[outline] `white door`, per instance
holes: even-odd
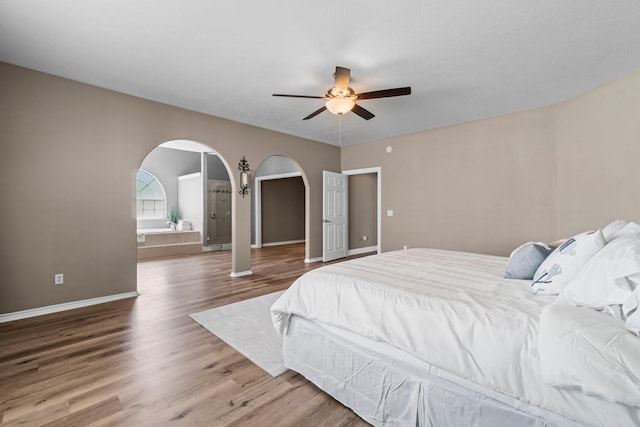
[[[323,171],[323,262],[334,260],[340,258],[346,257],[347,253],[348,237],[347,231],[348,223],[348,180],[347,175],[327,171]]]

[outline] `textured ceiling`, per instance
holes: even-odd
[[[74,0],[0,0],[0,60],[129,94],[249,124],[332,144],[338,144],[338,117],[327,112],[305,122],[302,118],[322,106],[322,100],[274,98],[271,93],[322,95],[333,83],[332,75],[337,64],[351,69],[351,86],[358,92],[412,85],[413,95],[359,102],[377,116],[368,122],[351,113],[342,118],[342,145],[348,145],[558,103],[640,68],[640,2],[636,0],[442,0],[390,1],[386,0],[264,1]]]

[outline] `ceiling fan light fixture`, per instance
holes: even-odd
[[[325,105],[328,110],[332,113],[337,115],[341,115],[348,112],[352,110],[356,103],[352,99],[344,98],[334,98],[327,101]]]
[[[303,98],[322,99],[326,100],[325,105],[302,119],[307,120],[312,119],[326,110],[328,110],[332,113],[340,116],[350,111],[365,120],[371,120],[375,115],[356,103],[356,101],[370,99],[375,99],[402,96],[411,94],[411,87],[406,87],[387,89],[357,93],[349,86],[350,76],[350,69],[337,66],[334,74],[335,86],[329,89],[324,96],[297,95],[279,94],[273,94],[273,96],[297,98]]]

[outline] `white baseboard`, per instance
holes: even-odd
[[[347,256],[356,255],[371,252],[377,252],[377,246],[368,246],[370,247],[366,247],[354,249],[349,249],[347,252]]]
[[[140,294],[136,291],[125,293],[76,301],[53,305],[4,314],[0,314],[0,323],[3,323],[18,320],[70,310],[88,306],[100,304],[127,298],[137,297]]]
[[[230,277],[240,277],[250,275],[254,274],[253,273],[251,270],[246,270],[248,271],[238,272],[232,272],[230,273]]]
[[[316,257],[314,258],[306,258],[304,261],[304,263],[310,263],[319,262],[323,260],[323,258],[321,257]]]
[[[261,246],[256,244],[251,244],[251,248],[253,249],[257,249],[262,247]]]
[[[276,242],[266,243],[262,243],[262,247],[274,246],[283,245],[294,244],[299,243],[303,243],[306,241],[303,239],[301,240],[295,240]]]

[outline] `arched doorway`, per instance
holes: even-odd
[[[302,170],[296,162],[285,156],[274,155],[264,160],[255,171],[254,178],[254,196],[252,200],[252,247],[276,246],[306,242],[308,216],[306,212],[307,200],[307,184]]]
[[[231,185],[229,171],[226,161],[212,148],[205,144],[188,140],[172,140],[159,145],[148,153],[139,168],[153,177],[164,191],[164,200],[136,198],[137,259],[142,260],[191,255],[214,250],[232,250],[231,224],[232,220],[231,207]],[[136,193],[142,195],[141,191],[149,188],[144,180],[137,181]],[[154,210],[150,213],[146,211],[151,208],[152,203]]]

